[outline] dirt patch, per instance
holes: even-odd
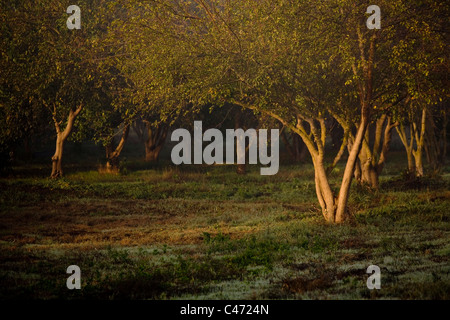
[[[138,200],[116,199],[116,200],[89,198],[82,201],[72,200],[57,202],[46,201],[6,212],[0,216],[1,233],[0,240],[7,241],[13,241],[21,245],[31,244],[48,246],[72,243],[83,245],[94,245],[98,246],[113,245],[148,245],[161,243],[170,244],[194,244],[203,242],[200,236],[205,232],[213,234],[217,232],[226,233],[233,240],[257,231],[256,226],[233,226],[233,216],[230,212],[243,212],[233,204],[222,204],[226,213],[221,215],[211,214],[211,203],[203,200]],[[210,221],[214,217],[214,224]]]
[[[289,292],[302,294],[308,291],[321,290],[327,289],[332,286],[333,282],[333,276],[323,273],[316,278],[310,279],[304,277],[300,277],[292,279],[287,279],[283,280],[283,289]]]

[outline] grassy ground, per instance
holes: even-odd
[[[450,225],[449,221],[450,191],[450,178],[448,174],[441,179],[427,179],[409,184],[396,177],[399,167],[387,166],[382,181],[382,191],[376,193],[353,186],[350,202],[353,221],[341,226],[326,225],[321,216],[315,195],[312,165],[282,166],[277,176],[259,176],[259,167],[252,168],[246,176],[238,176],[232,167],[155,167],[149,170],[139,170],[130,166],[123,175],[101,175],[91,170],[73,171],[57,182],[43,177],[40,168],[26,172],[18,170],[16,179],[0,179],[0,299],[32,298],[171,299],[450,299]],[[68,290],[66,286],[66,268],[74,264],[81,268],[82,290]],[[368,290],[366,268],[373,263],[381,268],[381,290]]]

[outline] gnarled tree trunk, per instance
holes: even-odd
[[[56,106],[54,106],[53,114],[53,118],[55,127],[57,134],[55,153],[52,157],[52,167],[51,178],[55,179],[63,176],[62,163],[64,144],[70,134],[72,130],[75,119],[82,109],[82,104],[75,110],[70,110],[66,127],[62,132],[60,126],[61,123],[56,120]]]

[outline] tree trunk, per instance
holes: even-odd
[[[420,121],[420,127],[419,129],[414,116],[410,116],[410,139],[408,143],[406,132],[402,123],[397,130],[397,131],[404,146],[406,150],[408,163],[408,172],[411,177],[421,177],[424,175],[423,160],[423,152],[425,140],[426,131],[427,115],[427,108],[423,106]],[[416,146],[416,149],[414,149],[414,142]]]
[[[414,177],[415,175],[415,164],[413,156],[413,144],[414,140],[412,132],[412,128],[410,131],[410,139],[409,143],[407,137],[405,128],[403,124],[400,124],[396,129],[402,143],[404,145],[407,157],[407,162],[408,166],[407,168],[407,172],[410,177]]]
[[[118,173],[119,169],[118,157],[113,156],[114,150],[114,145],[113,147],[114,141],[113,140],[105,146],[105,154],[107,161],[106,159],[105,172],[108,173]]]
[[[51,178],[55,179],[63,176],[62,165],[62,160],[64,141],[62,135],[62,133],[58,133],[57,136],[56,146],[54,155],[52,157],[52,167]]]
[[[367,185],[371,188],[375,190],[379,190],[379,172],[377,168],[375,168],[370,162],[363,166],[362,183],[363,184]]]
[[[423,150],[425,138],[426,131],[427,115],[427,107],[422,108],[422,113],[420,121],[420,132],[415,122],[413,122],[414,135],[416,140],[416,150],[413,150],[413,154],[415,161],[416,177],[423,177],[424,173],[423,166]]]
[[[121,139],[117,147],[114,149],[113,143],[113,139],[105,148],[106,148],[106,159],[107,159],[105,167],[105,172],[108,173],[118,173],[119,171],[119,157],[122,151],[126,141],[128,137],[130,127],[128,124],[124,126]]]
[[[144,143],[145,145],[145,162],[157,162],[159,158],[159,155],[162,149],[166,139],[169,127],[164,124],[159,124],[155,127],[152,127],[151,122],[146,122],[147,130],[147,138]]]
[[[416,177],[423,177],[424,173],[423,164],[423,160],[422,148],[420,148],[420,149],[414,152],[413,153],[414,158],[415,162],[415,173]]]
[[[335,197],[327,176],[330,170],[325,169],[324,162],[326,135],[326,128],[324,116],[316,119],[308,118],[302,118],[301,115],[297,115],[297,123],[293,125],[276,114],[269,111],[263,111],[278,120],[284,125],[294,131],[301,137],[307,148],[312,158],[315,172],[315,184],[316,194],[324,217],[327,222],[334,223],[341,223],[345,221],[348,215],[348,210],[347,205],[350,187],[358,154],[360,150],[363,138],[369,122],[370,110],[368,106],[363,104],[361,114],[361,121],[355,138],[350,150],[338,198]],[[349,126],[345,125],[344,130],[344,139],[338,154],[330,167],[333,168],[344,152],[349,135]],[[251,105],[234,101],[246,108],[253,109]],[[304,125],[304,121],[308,123],[310,128],[309,133]]]
[[[357,182],[362,185],[367,185],[371,188],[376,190],[379,189],[379,176],[383,169],[391,141],[393,128],[397,126],[397,123],[392,124],[390,117],[383,115],[375,122],[375,132],[373,136],[373,143],[371,148],[370,140],[371,136],[370,132],[371,126],[369,125],[366,132],[365,137],[362,143],[362,147],[357,160],[355,172],[355,177]]]
[[[410,176],[415,176],[416,169],[415,164],[414,158],[412,152],[412,150],[408,150],[406,151],[407,157],[408,166],[407,170],[409,171],[407,171]]]
[[[373,82],[374,59],[375,53],[375,45],[377,34],[375,33],[370,37],[367,61],[365,57],[364,40],[359,26],[357,26],[357,33],[361,56],[362,67],[365,80],[359,84],[360,114],[360,122],[355,136],[353,140],[353,144],[348,157],[341,184],[337,201],[337,205],[335,222],[340,223],[344,222],[348,216],[348,201],[351,184],[356,164],[370,120],[372,104]],[[359,75],[355,64],[353,64],[352,69],[355,76]]]
[[[146,143],[145,148],[146,153],[145,156],[145,161],[148,162],[158,162],[159,158],[159,155],[162,148],[162,146],[156,146],[158,147],[150,146]]]
[[[348,201],[349,193],[357,159],[361,148],[363,139],[369,123],[369,106],[365,103],[363,103],[361,113],[361,120],[348,157],[341,185],[337,202],[336,216],[335,223],[341,223],[345,221],[347,217],[347,205]]]
[[[359,160],[360,159],[358,159],[355,164],[355,168],[354,173],[355,180],[358,184],[362,184],[362,173],[361,164]]]
[[[336,200],[333,192],[330,186],[326,172],[323,162],[323,156],[317,155],[318,156],[313,156],[313,160],[315,172],[315,181],[316,193],[319,203],[321,207],[323,216],[327,222],[334,223],[336,214]]]
[[[62,132],[60,128],[60,123],[56,119],[56,106],[54,106],[53,113],[53,118],[55,127],[57,134],[56,144],[54,156],[53,154],[52,158],[52,167],[51,178],[54,179],[59,178],[63,176],[62,164],[62,160],[64,144],[67,139],[72,131],[74,122],[76,117],[81,111],[83,107],[81,104],[75,111],[70,110],[66,127]]]

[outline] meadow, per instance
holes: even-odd
[[[449,221],[450,193],[450,176],[448,168],[441,177],[426,177],[412,182],[400,175],[404,161],[388,162],[381,179],[381,189],[377,192],[353,185],[350,199],[351,221],[341,225],[331,225],[324,222],[315,194],[313,168],[311,164],[282,165],[276,176],[260,176],[258,166],[249,166],[247,175],[237,175],[234,166],[176,166],[165,164],[147,166],[137,162],[123,163],[120,175],[101,174],[95,169],[67,165],[66,176],[58,181],[47,178],[48,166],[37,165],[14,168],[16,177],[0,179],[0,299],[311,299],[450,299],[450,225]],[[78,265],[81,270],[82,290],[69,290],[66,286],[68,265]],[[381,290],[368,290],[366,268],[373,264],[381,267]],[[339,166],[333,176],[338,177],[343,171]]]

